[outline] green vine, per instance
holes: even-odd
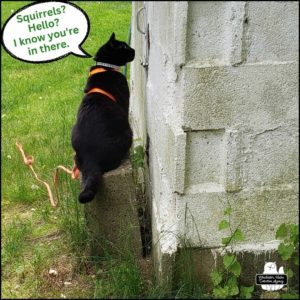
[[[254,290],[254,286],[239,286],[238,282],[241,272],[241,266],[236,256],[237,255],[226,253],[223,257],[223,270],[220,271],[216,270],[212,271],[210,275],[214,287],[213,290],[213,296],[216,298],[220,298],[224,299],[234,297],[241,299],[250,299]],[[222,243],[223,247],[229,247],[233,250],[233,245],[237,242],[244,241],[244,235],[239,227],[239,226],[233,230],[231,225],[231,221],[232,209],[230,205],[225,209],[224,214],[225,218],[219,223],[218,228],[220,230],[230,229],[230,235],[226,237],[222,238]]]
[[[282,260],[288,261],[293,265],[299,267],[299,225],[293,224],[288,224],[282,223],[279,227],[276,233],[276,239],[282,240],[278,247],[278,252]],[[299,294],[291,291],[287,293],[281,294],[281,299],[299,299]],[[285,270],[285,274],[288,276],[288,280],[292,279],[294,276],[293,270],[289,268]]]

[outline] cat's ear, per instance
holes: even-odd
[[[111,36],[109,41],[111,41],[109,42],[115,41],[115,33],[113,32]]]
[[[109,44],[112,48],[114,45],[115,37],[115,33],[113,32],[109,40]]]

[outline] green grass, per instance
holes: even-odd
[[[59,200],[59,207],[55,210],[50,206],[45,188],[36,182],[29,169],[25,166],[15,145],[16,141],[22,142],[26,153],[34,156],[34,168],[41,178],[51,183],[54,169],[59,164],[71,167],[73,163],[73,152],[70,142],[70,134],[82,96],[89,68],[95,63],[91,58],[80,58],[72,55],[54,62],[42,64],[32,64],[19,61],[11,57],[3,49],[2,54],[2,97],[1,106],[2,136],[2,162],[1,166],[2,176],[2,239],[3,243],[2,270],[2,297],[13,298],[43,297],[56,298],[62,294],[71,298],[84,298],[93,297],[95,286],[90,267],[86,267],[86,250],[89,238],[83,216],[83,206],[78,203],[79,182],[70,180],[67,176],[61,174],[58,192],[54,194]],[[127,41],[131,15],[131,2],[94,2],[76,1],[76,5],[80,6],[88,15],[90,20],[90,33],[82,47],[93,56],[100,46],[115,32],[118,39]],[[2,12],[1,21],[2,26],[12,13],[30,2],[26,1],[1,1]],[[55,267],[58,271],[58,278],[49,278],[48,270]],[[72,281],[71,287],[64,287],[63,282],[69,276]]]
[[[141,297],[142,291],[142,277],[139,268],[135,259],[132,255],[123,255],[116,259],[112,259],[110,256],[105,259],[106,266],[98,267],[95,289],[94,298],[97,299],[109,298],[130,299],[136,299]]]
[[[35,157],[35,166],[46,179],[51,179],[53,168],[58,164],[72,165],[72,157],[73,151],[70,145],[70,134],[71,128],[75,121],[77,109],[80,103],[89,67],[95,63],[92,59],[80,58],[71,55],[55,62],[42,64],[32,64],[24,63],[12,58],[3,50],[2,55],[2,151],[2,174],[3,198],[12,202],[33,203],[38,195],[43,196],[43,191],[34,191],[30,188],[32,184],[32,176],[20,162],[20,156],[15,147],[15,141],[22,142],[26,151]],[[91,26],[90,33],[83,46],[88,53],[94,54],[97,50],[109,37],[114,30],[118,39],[127,40],[130,21],[130,3],[107,2],[97,3],[79,1],[75,3],[85,10],[89,16]],[[30,2],[7,2],[2,3],[2,23],[11,15],[12,11]]]

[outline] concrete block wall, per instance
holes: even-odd
[[[152,219],[154,254],[158,272],[163,272],[163,255],[172,256],[180,245],[180,236],[185,235],[193,246],[204,248],[219,247],[223,233],[218,232],[217,226],[229,201],[234,210],[233,226],[239,224],[245,233],[247,248],[257,249],[257,245],[266,243],[276,247],[274,242],[276,229],[283,222],[298,222],[298,216],[298,49],[298,26],[299,14],[297,2],[202,2],[145,2],[145,20],[149,27],[149,65],[142,78],[135,75],[143,69],[138,60],[141,51],[137,51],[137,58],[131,66],[132,78],[131,116],[135,124],[139,124],[136,135],[149,137],[150,160],[149,164],[152,195]],[[137,32],[133,22],[133,46],[138,45],[138,50],[145,46],[143,37]],[[133,2],[133,21],[137,10],[143,2]],[[146,94],[140,98],[140,88]]]

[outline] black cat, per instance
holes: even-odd
[[[72,145],[75,151],[75,162],[82,175],[83,189],[79,196],[79,202],[85,203],[94,199],[102,174],[118,167],[126,156],[132,143],[132,131],[128,121],[129,99],[129,90],[126,77],[115,69],[133,60],[135,55],[135,50],[131,48],[124,42],[119,41],[115,39],[115,34],[113,33],[108,42],[99,49],[94,58],[96,62],[96,66],[91,67],[89,77],[84,91],[86,93],[80,106],[77,117],[77,121],[72,130]]]

